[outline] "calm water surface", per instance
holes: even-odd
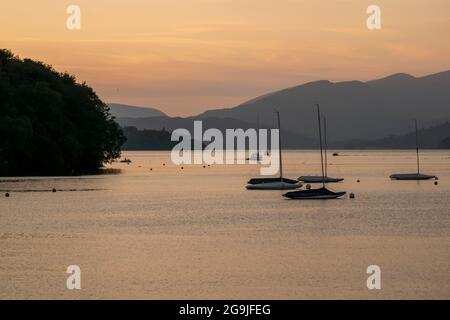
[[[123,155],[133,160],[132,164],[113,163],[112,167],[122,169],[122,174],[74,177],[0,178],[0,298],[88,299],[100,298],[182,299],[187,298],[220,299],[393,298],[450,298],[450,151],[424,151],[421,156],[423,172],[440,176],[437,187],[433,181],[389,181],[390,173],[415,172],[415,153],[410,151],[342,151],[338,157],[329,157],[329,176],[346,178],[343,183],[329,185],[336,191],[354,192],[357,198],[328,201],[296,201],[283,199],[280,191],[246,191],[245,184],[250,177],[259,176],[259,167],[255,165],[216,165],[204,168],[200,165],[179,167],[171,164],[169,152],[127,152]],[[286,151],[284,155],[286,177],[295,178],[301,175],[319,174],[319,153],[311,151]],[[382,272],[382,290],[370,292],[366,286],[366,267],[373,264],[380,265]],[[66,290],[66,267],[75,264],[82,269],[82,290]],[[11,198],[2,196],[5,191],[11,192]]]

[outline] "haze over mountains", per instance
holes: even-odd
[[[134,118],[154,117],[159,116],[166,116],[166,114],[159,110],[154,108],[132,106],[121,104],[113,103],[109,103],[108,105],[112,114],[117,118],[129,117]]]
[[[405,74],[395,74],[382,79],[365,82],[358,81],[332,82],[325,80],[312,82],[264,95],[245,102],[233,108],[210,110],[196,116],[187,118],[172,118],[164,115],[144,117],[118,117],[118,122],[123,126],[134,126],[140,129],[160,129],[164,127],[170,131],[177,128],[191,128],[194,120],[203,119],[205,127],[226,128],[245,128],[256,127],[256,120],[259,115],[261,127],[275,127],[274,109],[280,111],[286,147],[304,147],[315,146],[317,131],[315,103],[320,103],[323,114],[327,117],[328,132],[330,141],[372,140],[384,138],[390,135],[403,135],[413,131],[413,119],[417,118],[421,128],[441,124],[450,119],[450,70],[422,77],[416,77]]]

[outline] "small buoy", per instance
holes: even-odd
[[[167,164],[163,163],[163,167],[164,166]]]
[[[151,171],[154,169],[150,168],[150,172]]]
[[[357,183],[360,183],[360,180],[358,178]]]
[[[181,167],[181,169],[184,169],[184,167]]]
[[[306,187],[307,190],[310,190],[311,188],[311,184],[307,184]]]
[[[52,192],[55,193],[56,191],[55,187],[54,189],[53,187]]]
[[[7,193],[5,193],[5,197],[10,197],[10,195],[7,191]]]
[[[204,166],[203,164],[203,168],[206,168],[205,164]]]
[[[438,185],[438,182],[436,181],[435,180],[434,185]]]
[[[354,199],[355,198],[355,194],[354,193],[350,193],[349,195],[350,199]]]

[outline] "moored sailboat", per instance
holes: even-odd
[[[420,164],[419,151],[419,147],[418,128],[417,121],[415,118],[415,126],[416,148],[416,156],[417,172],[415,173],[402,173],[394,174],[390,175],[390,178],[394,180],[427,180],[432,179],[437,177],[434,175],[429,175],[420,173]]]
[[[283,177],[282,156],[281,135],[281,131],[280,116],[278,111],[277,115],[279,134],[279,168],[280,176],[271,178],[254,178],[250,179],[247,183],[246,188],[250,190],[283,190],[296,189],[302,186],[302,183],[297,180],[288,179]]]
[[[324,116],[324,144],[325,166],[325,173],[324,175],[314,176],[301,176],[297,179],[305,183],[335,183],[340,182],[344,180],[344,178],[338,178],[328,177],[328,163],[327,152],[328,154],[327,145],[327,132],[326,119]]]
[[[282,196],[292,199],[304,200],[321,199],[323,200],[328,199],[335,199],[344,196],[347,192],[335,192],[330,190],[326,188],[325,181],[324,161],[323,156],[322,133],[321,124],[320,107],[317,103],[318,120],[319,134],[319,138],[321,161],[321,167],[322,175],[321,177],[322,187],[317,189],[313,189],[301,190],[289,192]]]

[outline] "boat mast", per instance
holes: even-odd
[[[324,167],[323,151],[322,140],[322,135],[321,122],[320,107],[318,103],[317,105],[318,118],[319,136],[320,148],[321,162],[322,180],[323,187],[325,188],[325,184]]]
[[[278,110],[277,113],[278,124],[279,136],[279,157],[280,175],[280,180],[282,181],[283,172],[282,169],[282,157],[281,136],[280,120],[280,116]]]
[[[416,139],[416,148],[417,164],[417,173],[420,174],[420,170],[419,153],[419,147],[418,130],[417,119],[415,119],[415,123]]]
[[[327,168],[328,164],[327,157],[327,129],[326,118],[324,115],[323,119],[324,123],[324,145],[325,163],[325,177],[327,177]]]
[[[259,112],[257,115],[257,161],[260,161],[260,157],[259,142],[259,133],[260,129],[259,118]]]

